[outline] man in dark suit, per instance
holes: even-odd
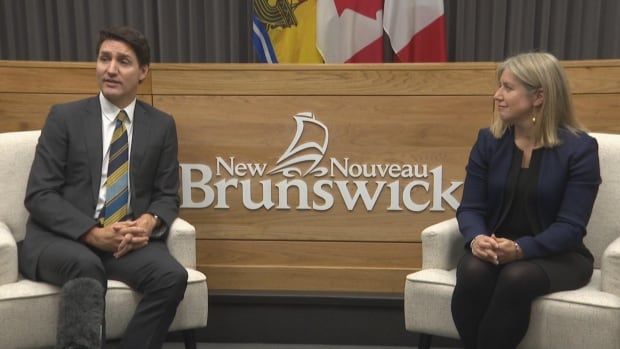
[[[107,278],[123,281],[144,295],[126,331],[121,344],[123,348],[160,348],[185,292],[187,272],[170,254],[165,244],[168,228],[177,217],[179,203],[177,192],[179,186],[176,127],[172,117],[136,99],[139,84],[147,77],[150,61],[148,42],[142,34],[129,27],[118,27],[101,31],[97,51],[96,77],[100,88],[99,96],[52,107],[38,142],[26,193],[25,204],[30,213],[25,240],[20,244],[19,265],[21,273],[31,279],[44,281],[60,286],[77,278],[91,278],[97,280],[106,290]]]

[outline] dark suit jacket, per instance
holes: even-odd
[[[598,145],[595,139],[584,133],[574,134],[563,128],[559,128],[558,134],[562,142],[559,146],[543,149],[537,191],[537,218],[543,230],[532,236],[527,236],[517,239],[526,258],[537,257],[573,249],[580,245],[586,233],[586,228],[601,181],[598,154]],[[468,243],[478,234],[490,235],[498,227],[509,172],[515,147],[513,130],[509,128],[500,139],[494,138],[489,129],[482,129],[470,154],[462,199],[457,215],[460,230]]]
[[[94,97],[52,107],[40,136],[27,186],[25,204],[30,214],[27,224],[25,240],[20,244],[19,263],[22,274],[36,280],[36,267],[38,258],[43,249],[57,239],[78,239],[97,223],[94,217],[100,187],[103,149],[102,136],[101,106],[98,97]],[[179,182],[178,163],[178,149],[176,127],[172,117],[144,103],[137,100],[134,113],[130,162],[131,208],[135,218],[146,212],[156,214],[168,227],[178,215],[179,200],[177,195]]]

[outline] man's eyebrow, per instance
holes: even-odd
[[[118,57],[122,59],[130,59],[132,58],[131,55],[122,53],[118,53]]]
[[[132,56],[128,54],[122,53],[117,53],[117,57],[120,59],[132,59]],[[113,53],[109,51],[105,51],[103,50],[99,52],[99,56],[105,55],[106,56],[113,56]]]

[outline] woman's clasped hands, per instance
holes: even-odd
[[[490,236],[482,235],[475,236],[470,245],[473,255],[479,258],[495,265],[504,264],[514,261],[522,257],[522,253],[518,245],[512,240],[496,237],[494,234]]]

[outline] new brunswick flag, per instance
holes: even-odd
[[[323,63],[323,60],[316,47],[316,30],[317,0],[253,0],[254,15],[253,22],[253,41],[259,61],[269,63]]]

